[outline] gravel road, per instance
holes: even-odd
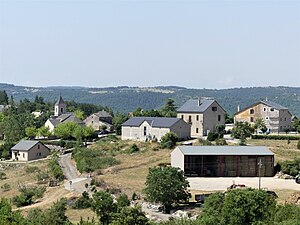
[[[79,193],[86,191],[85,184],[86,183],[90,183],[90,178],[84,177],[80,175],[79,174],[76,168],[73,164],[71,158],[71,153],[67,153],[69,154],[61,155],[61,156],[59,160],[60,166],[61,166],[65,176],[67,180],[64,185],[67,190],[73,190]]]

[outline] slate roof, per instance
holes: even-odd
[[[56,105],[65,104],[65,103],[61,96],[60,96],[56,103],[54,104]]]
[[[11,150],[22,150],[27,151],[29,150],[38,143],[39,143],[39,141],[29,140],[21,140],[21,141],[11,148]]]
[[[53,125],[55,128],[58,124],[62,123],[69,122],[74,122],[78,124],[84,124],[84,122],[76,117],[74,114],[75,113],[67,113],[63,114],[59,115],[61,116],[49,118],[49,120]]]
[[[264,146],[178,146],[179,150],[184,154],[182,155],[248,155],[246,156],[251,155],[273,156],[275,154],[266,147]]]
[[[259,102],[275,109],[279,109],[277,110],[284,109],[288,109],[288,108],[281,105],[277,103],[270,101],[261,101]]]
[[[199,99],[191,99],[187,101],[178,109],[177,110],[178,113],[191,112],[198,113],[202,113],[208,109],[215,100],[202,99],[198,100]],[[199,103],[200,100],[200,104]]]
[[[153,127],[160,127],[169,128],[173,126],[174,124],[180,120],[181,120],[180,118],[176,118],[158,117],[133,117],[131,118],[122,124],[122,126],[129,126],[138,127],[145,121],[146,121]]]
[[[94,114],[97,116],[100,117],[112,117],[109,113],[103,110],[101,111],[100,111]]]

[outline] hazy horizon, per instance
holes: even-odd
[[[93,0],[87,1],[7,0],[0,0],[0,82],[33,87],[62,86],[104,87],[128,86],[133,87],[176,86],[200,89],[222,89],[246,87],[289,86],[300,87],[300,1],[212,1],[109,1]]]

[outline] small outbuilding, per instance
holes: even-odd
[[[205,177],[254,177],[259,176],[259,167],[261,176],[266,177],[274,176],[274,155],[266,146],[178,146],[171,152],[171,164],[173,167],[177,167],[183,170],[186,176]],[[261,161],[261,166],[258,165]]]
[[[29,161],[43,158],[47,157],[50,153],[50,149],[40,142],[39,141],[29,140],[21,140],[20,142],[11,148],[12,155],[12,159],[14,160],[25,161]]]
[[[133,117],[128,120],[122,124],[122,140],[137,140],[144,141],[156,139],[156,140],[160,141],[161,137],[170,132],[177,134],[178,138],[182,140],[190,139],[190,125],[186,123],[186,122],[179,118],[155,117]]]

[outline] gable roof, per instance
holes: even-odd
[[[100,117],[112,117],[109,113],[103,110],[101,111],[100,111],[94,114],[97,116]]]
[[[169,128],[173,126],[174,124],[180,120],[182,119],[178,118],[160,117],[133,117],[131,118],[122,124],[122,126],[128,126],[139,127],[144,121],[148,122],[150,126],[155,127],[160,127]]]
[[[288,110],[288,108],[281,105],[277,103],[267,100],[268,101],[261,101],[263,100],[260,101],[255,103],[243,109],[238,112],[237,111],[234,115],[240,114],[239,113],[251,108],[259,104],[263,104],[275,109],[280,110]],[[290,112],[289,113],[292,115]]]
[[[39,143],[39,141],[29,140],[21,140],[21,141],[11,148],[11,150],[22,150],[27,151],[29,150],[38,143]]]
[[[268,100],[269,101],[261,101],[259,102],[275,109],[279,109],[277,110],[284,109],[288,109],[288,108],[283,106],[279,104]]]
[[[195,99],[191,99],[187,101],[178,109],[177,108],[177,112],[182,113],[187,112],[202,113],[208,109],[215,101],[216,100],[204,99],[199,99],[201,100]]]
[[[74,114],[75,113],[64,113],[66,114],[61,114],[61,115],[57,117],[53,117],[49,118],[49,120],[52,124],[55,127],[61,123],[70,122],[74,122],[78,124],[84,124],[84,122],[76,117]]]
[[[55,104],[55,105],[66,104],[62,98],[61,96],[60,96],[56,103]]]
[[[266,147],[264,146],[179,146],[177,147],[183,154],[184,155],[255,155],[272,156],[275,154]]]

